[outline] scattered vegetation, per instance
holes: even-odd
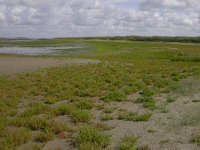
[[[54,46],[70,44],[81,44],[88,45],[90,49],[95,50],[95,52],[84,55],[79,54],[66,56],[59,56],[60,59],[73,58],[99,59],[101,62],[97,64],[75,65],[51,68],[46,69],[35,72],[21,74],[14,77],[0,75],[0,149],[15,149],[19,146],[30,141],[33,141],[45,143],[64,131],[70,131],[75,136],[75,144],[77,148],[83,150],[104,149],[110,144],[110,138],[105,132],[115,127],[99,124],[93,122],[93,111],[97,111],[105,113],[99,119],[104,121],[115,119],[116,108],[111,104],[121,105],[127,102],[127,97],[133,93],[139,93],[140,97],[135,100],[135,105],[141,106],[152,113],[141,113],[128,111],[120,109],[117,117],[119,120],[140,122],[138,121],[148,121],[160,106],[155,96],[162,96],[162,94],[169,96],[166,102],[173,102],[176,100],[168,95],[188,96],[192,97],[199,93],[200,89],[200,84],[199,79],[200,71],[199,59],[200,53],[198,44],[193,44],[154,42],[131,42],[134,41],[154,41],[199,42],[199,38],[189,38],[179,37],[173,38],[165,37],[161,38],[155,37],[126,37],[122,38],[116,37],[108,37],[107,40],[100,40],[87,38],[79,39],[65,39],[37,40],[25,42],[22,41],[9,43],[7,42],[1,44],[38,47],[36,46]],[[183,126],[199,126],[199,109],[194,108],[186,113],[174,125],[178,127]],[[137,138],[130,136],[126,136],[122,141],[120,148],[125,150],[136,149],[148,149],[148,147],[137,147]],[[65,123],[61,124],[54,121],[55,117],[61,117],[70,117],[72,127],[78,130],[73,130]],[[167,108],[159,109],[163,114],[169,111]],[[32,133],[36,132],[40,133],[34,139]],[[192,100],[198,105],[198,99]],[[28,104],[24,103],[23,100],[31,102]],[[152,133],[154,131],[149,128],[148,132]],[[63,100],[67,100],[67,103],[62,103]],[[127,41],[116,41],[120,39]],[[198,137],[196,139],[191,141],[198,141]]]

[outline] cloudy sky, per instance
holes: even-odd
[[[128,35],[144,35],[148,36],[152,35],[171,36],[200,36],[200,0],[0,0],[0,37],[61,37],[94,36]]]

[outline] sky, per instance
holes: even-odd
[[[126,36],[130,35],[153,36],[200,36],[200,0],[0,0],[0,37],[21,37],[40,38],[63,37],[103,36]]]

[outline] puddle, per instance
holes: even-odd
[[[77,46],[67,46],[51,47],[0,47],[0,53],[5,54],[11,54],[28,55],[54,55],[71,54],[84,54],[92,52],[92,50],[82,50],[86,48],[87,47],[81,46],[75,45]]]

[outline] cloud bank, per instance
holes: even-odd
[[[0,37],[62,37],[93,36],[131,35],[142,35],[181,36],[200,36],[200,5],[199,0],[140,0],[139,2],[135,0],[61,0],[0,0]]]

